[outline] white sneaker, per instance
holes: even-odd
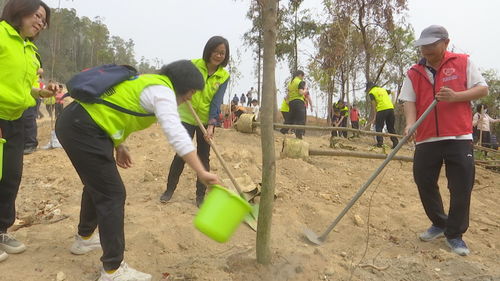
[[[0,249],[0,262],[1,262],[7,259],[8,258],[8,254],[4,251]]]
[[[86,240],[84,239],[79,235],[75,235],[75,240],[70,249],[70,252],[76,255],[81,255],[89,252],[96,249],[100,249],[101,248],[100,239],[98,233],[94,232],[90,238]]]
[[[0,250],[2,250],[9,254],[16,254],[24,252],[26,250],[26,246],[21,242],[14,238],[14,236],[10,234],[6,233],[0,233]]]
[[[100,279],[99,277],[98,281],[151,281],[152,275],[141,272],[129,267],[123,260],[120,266],[114,273],[110,274],[106,273],[102,268]]]

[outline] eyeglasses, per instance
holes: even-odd
[[[43,25],[43,28],[46,28],[47,26],[47,24],[46,20],[40,13],[36,12],[33,16]]]
[[[222,57],[225,57],[226,56],[226,52],[217,52],[215,51],[211,53],[214,55],[218,55]]]

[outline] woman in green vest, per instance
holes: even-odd
[[[36,98],[53,96],[55,92],[55,85],[49,85],[45,90],[33,87],[37,78],[37,70],[41,67],[36,55],[37,48],[33,42],[40,32],[48,26],[50,21],[50,9],[44,2],[37,0],[10,0],[5,5],[0,18],[0,138],[7,141],[3,145],[3,174],[0,181],[0,261],[5,260],[10,253],[21,253],[26,249],[25,245],[7,233],[7,229],[14,224],[16,214],[15,203],[21,180],[23,165],[24,135],[24,126],[21,116],[26,109],[36,105]]]
[[[298,69],[294,74],[293,78],[288,85],[287,99],[289,106],[289,124],[300,125],[305,125],[306,117],[305,97],[306,87],[304,79],[304,72]],[[297,139],[302,139],[305,132],[303,129],[295,129],[295,134]]]
[[[210,169],[209,161],[210,153],[210,147],[205,138],[213,138],[214,134],[214,130],[219,114],[225,91],[229,82],[229,74],[224,68],[227,64],[229,60],[229,45],[227,40],[220,36],[214,36],[207,41],[203,53],[203,58],[191,60],[202,74],[205,84],[204,89],[196,94],[192,100],[192,104],[195,111],[207,129],[208,135],[204,136],[189,108],[185,105],[179,106],[179,111],[182,122],[192,139],[196,135],[197,149],[198,155],[208,172]],[[170,200],[177,186],[184,167],[184,162],[182,158],[177,155],[175,155],[170,167],[167,183],[167,188],[160,198],[160,202],[165,203]],[[196,203],[199,207],[204,199],[206,187],[198,178],[196,185]]]
[[[191,98],[194,93],[204,88],[204,81],[198,69],[189,60],[181,60],[162,67],[159,74],[146,74],[134,77],[117,85],[103,99],[128,110],[144,114],[155,113],[147,117],[133,115],[116,110],[103,104],[92,104],[73,102],[64,109],[56,123],[56,135],[78,173],[84,186],[82,196],[78,233],[70,250],[74,255],[81,255],[102,247],[103,254],[101,258],[103,264],[100,280],[150,281],[152,276],[129,267],[123,262],[125,245],[124,232],[124,210],[126,194],[125,187],[116,166],[127,168],[131,167],[132,161],[128,149],[121,143],[132,133],[146,128],[158,121],[169,142],[180,157],[190,165],[204,184],[214,184],[218,182],[217,175],[207,172],[197,155],[191,139],[182,125],[177,109],[178,105]],[[99,234],[94,231],[98,226]]]
[[[395,123],[395,119],[394,106],[391,100],[390,91],[378,86],[374,83],[369,81],[366,85],[366,88],[372,103],[372,115],[375,119],[370,121],[370,123],[375,122],[375,128],[376,132],[382,132],[384,125],[387,127],[387,131],[392,134],[397,134],[394,127]],[[383,136],[376,136],[377,143],[376,146],[381,148],[383,145]],[[399,142],[397,137],[392,136],[390,138],[393,144],[392,146],[393,150]]]

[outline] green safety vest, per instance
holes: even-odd
[[[289,105],[286,100],[283,100],[283,101],[281,105],[280,111],[283,112],[289,112],[290,110]]]
[[[195,59],[191,60],[201,73],[205,81],[205,85],[203,91],[197,91],[193,96],[191,100],[192,106],[204,125],[208,124],[210,105],[212,100],[221,85],[229,79],[229,73],[224,68],[220,66],[215,73],[208,77],[208,71],[206,63],[203,59]],[[182,122],[197,126],[198,124],[185,102],[178,107],[178,109],[180,116]]]
[[[7,120],[15,120],[20,118],[22,114],[27,108],[35,105],[36,101],[31,95],[31,90],[37,78],[37,71],[40,67],[40,63],[36,56],[37,47],[30,40],[23,40],[17,31],[9,24],[5,21],[1,21],[0,24],[0,119]]]
[[[293,100],[300,100],[304,101],[304,96],[299,93],[299,88],[298,90],[299,85],[302,81],[302,79],[298,77],[296,77],[289,83],[288,88],[288,92],[289,102]]]
[[[121,143],[133,132],[145,129],[157,121],[156,116],[141,117],[143,116],[136,116],[119,111],[102,104],[90,104],[81,102],[81,104],[99,127],[107,133],[113,141],[116,147]],[[172,84],[169,78],[163,75],[149,74],[143,74],[134,79],[125,81],[114,87],[111,95],[107,96],[102,95],[102,99],[130,110],[141,113],[150,113],[143,108],[140,104],[140,97],[141,93],[146,87],[154,85],[163,85],[173,90]]]
[[[376,111],[378,112],[383,110],[392,109],[394,108],[390,97],[386,89],[376,86],[369,91],[369,94],[371,94],[374,96],[376,104]]]
[[[339,109],[341,113],[343,112],[346,117],[349,115],[349,110],[347,106],[341,107],[340,108],[338,103],[334,103],[336,104],[334,106],[338,109]]]

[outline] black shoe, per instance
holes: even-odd
[[[200,207],[204,201],[204,196],[197,196],[196,199],[196,205],[199,209]]]
[[[399,143],[393,143],[392,149],[395,149],[398,144]]]
[[[160,202],[163,203],[167,203],[172,198],[173,194],[173,192],[166,191],[161,195],[160,200]]]
[[[30,154],[36,151],[36,147],[26,147],[23,152],[25,155]]]
[[[377,142],[376,147],[382,148],[380,147],[383,147],[383,143],[378,143]]]

